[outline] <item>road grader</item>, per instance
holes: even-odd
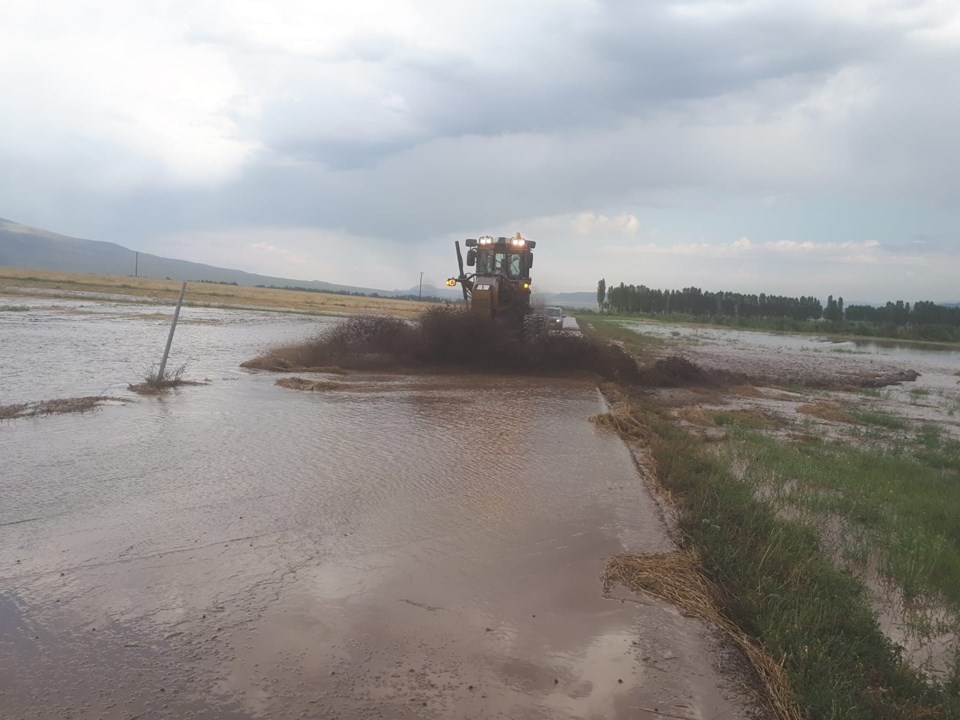
[[[539,336],[546,331],[546,317],[535,311],[531,303],[531,282],[530,271],[533,265],[533,251],[537,242],[525,239],[519,232],[513,238],[485,236],[463,241],[467,249],[466,264],[468,268],[476,268],[474,272],[466,273],[459,240],[455,242],[459,276],[445,280],[448,287],[461,286],[465,303],[469,312],[479,317],[487,318],[527,338]]]

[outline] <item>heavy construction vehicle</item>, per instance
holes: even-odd
[[[530,271],[533,265],[533,249],[537,246],[535,241],[524,239],[519,232],[513,238],[485,236],[463,241],[467,249],[466,266],[476,268],[476,272],[466,273],[459,241],[455,242],[459,273],[459,277],[447,279],[446,286],[453,287],[460,284],[468,311],[479,316],[488,318],[512,330],[520,331],[527,338],[543,333],[546,326],[545,317],[534,311],[531,305],[531,282]]]

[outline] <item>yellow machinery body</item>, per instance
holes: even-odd
[[[533,265],[533,250],[536,246],[536,242],[527,240],[518,233],[513,238],[485,236],[464,241],[467,248],[466,266],[477,268],[473,273],[465,274],[459,243],[456,243],[458,261],[460,265],[460,276],[446,281],[450,287],[460,283],[470,312],[490,319],[520,326],[531,312],[531,279],[530,272]]]

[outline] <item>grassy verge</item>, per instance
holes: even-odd
[[[871,340],[940,345],[955,345],[960,343],[960,328],[953,326],[931,325],[898,325],[859,321],[798,320],[784,318],[752,318],[725,316],[698,316],[674,313],[664,314],[645,313],[597,315],[586,313],[584,317],[613,318],[622,321],[641,321],[760,331],[779,333],[799,333],[820,335],[846,339]]]
[[[757,493],[776,498],[772,503],[777,509],[790,508],[818,524],[838,520],[851,532],[844,532],[842,551],[855,557],[869,557],[878,562],[881,574],[901,587],[909,600],[933,596],[960,611],[960,479],[960,444],[943,436],[935,426],[926,426],[902,439],[886,438],[863,447],[846,442],[783,441],[758,430],[740,427],[732,427],[718,455],[727,465],[741,467],[740,480]]]
[[[945,609],[952,625],[928,630],[958,636],[960,625],[960,465],[960,445],[932,425],[912,426],[895,415],[863,410],[852,404],[793,398],[800,416],[739,408],[710,411],[697,407],[678,408],[658,405],[658,393],[620,388],[618,412],[627,419],[613,424],[626,437],[644,446],[657,480],[677,505],[681,532],[715,589],[714,601],[721,615],[759,643],[786,672],[792,701],[807,718],[905,719],[911,718],[960,718],[960,666],[933,681],[910,664],[877,622],[875,598],[865,583],[871,571],[902,594],[905,604],[934,603]],[[584,319],[587,332],[620,340],[616,325]],[[709,443],[688,423],[713,427]],[[817,422],[831,424],[836,430],[824,437]]]
[[[611,340],[621,344],[627,352],[642,361],[649,361],[654,359],[667,343],[664,339],[638,333],[622,326],[622,321],[629,318],[592,315],[578,315],[576,318],[582,332],[589,337],[605,340]]]
[[[931,687],[901,659],[896,647],[881,633],[861,584],[850,574],[837,567],[815,528],[804,522],[784,518],[771,503],[759,497],[754,483],[733,472],[729,459],[688,432],[677,427],[670,415],[636,396],[628,404],[633,426],[646,428],[643,439],[655,465],[657,479],[678,504],[680,528],[701,559],[704,572],[720,588],[715,601],[721,614],[756,640],[784,667],[797,705],[808,718],[903,719],[960,717],[957,683]],[[830,463],[825,457],[823,465],[809,469],[812,476]],[[760,447],[760,451],[776,453],[776,446]],[[801,460],[813,453],[808,450],[797,453]],[[739,431],[748,436],[756,431],[745,428]],[[745,453],[758,450],[756,446],[747,446]],[[769,439],[761,437],[757,442],[761,445]]]

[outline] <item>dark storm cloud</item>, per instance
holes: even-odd
[[[960,96],[953,87],[960,70],[960,24],[956,10],[937,2],[588,2],[394,3],[360,0],[331,9],[323,4],[178,2],[159,14],[148,4],[79,0],[61,7],[56,25],[25,5],[0,28],[0,87],[8,101],[0,119],[0,216],[162,252],[164,238],[192,233],[227,248],[229,230],[286,229],[290,242],[310,243],[303,229],[318,229],[318,245],[338,233],[355,243],[375,238],[410,249],[448,235],[521,225],[580,241],[588,237],[618,247],[636,243],[667,262],[663,244],[699,248],[707,238],[729,245],[742,236],[754,238],[737,260],[772,242],[822,239],[909,244],[912,234],[938,236],[937,253],[956,243],[954,199],[960,165]],[[586,223],[592,232],[578,235],[578,213],[627,221]],[[890,224],[863,221],[869,204],[881,204]]]
[[[872,61],[897,47],[900,31],[880,23],[873,26],[842,19],[829,19],[771,5],[720,18],[687,17],[666,6],[635,3],[605,3],[545,40],[541,38],[508,67],[488,65],[453,55],[436,57],[394,40],[380,53],[359,53],[363,60],[381,65],[383,77],[407,104],[413,127],[387,140],[355,141],[317,138],[308,131],[289,136],[283,129],[285,118],[310,113],[320,118],[330,101],[320,81],[299,95],[295,103],[280,101],[269,107],[263,121],[269,146],[277,152],[316,160],[335,168],[368,167],[378,158],[392,155],[432,139],[472,135],[493,136],[508,133],[544,134],[582,129],[602,130],[626,117],[643,117],[779,80],[789,80],[799,92],[839,69]],[[353,54],[338,61],[351,62],[358,56]]]

